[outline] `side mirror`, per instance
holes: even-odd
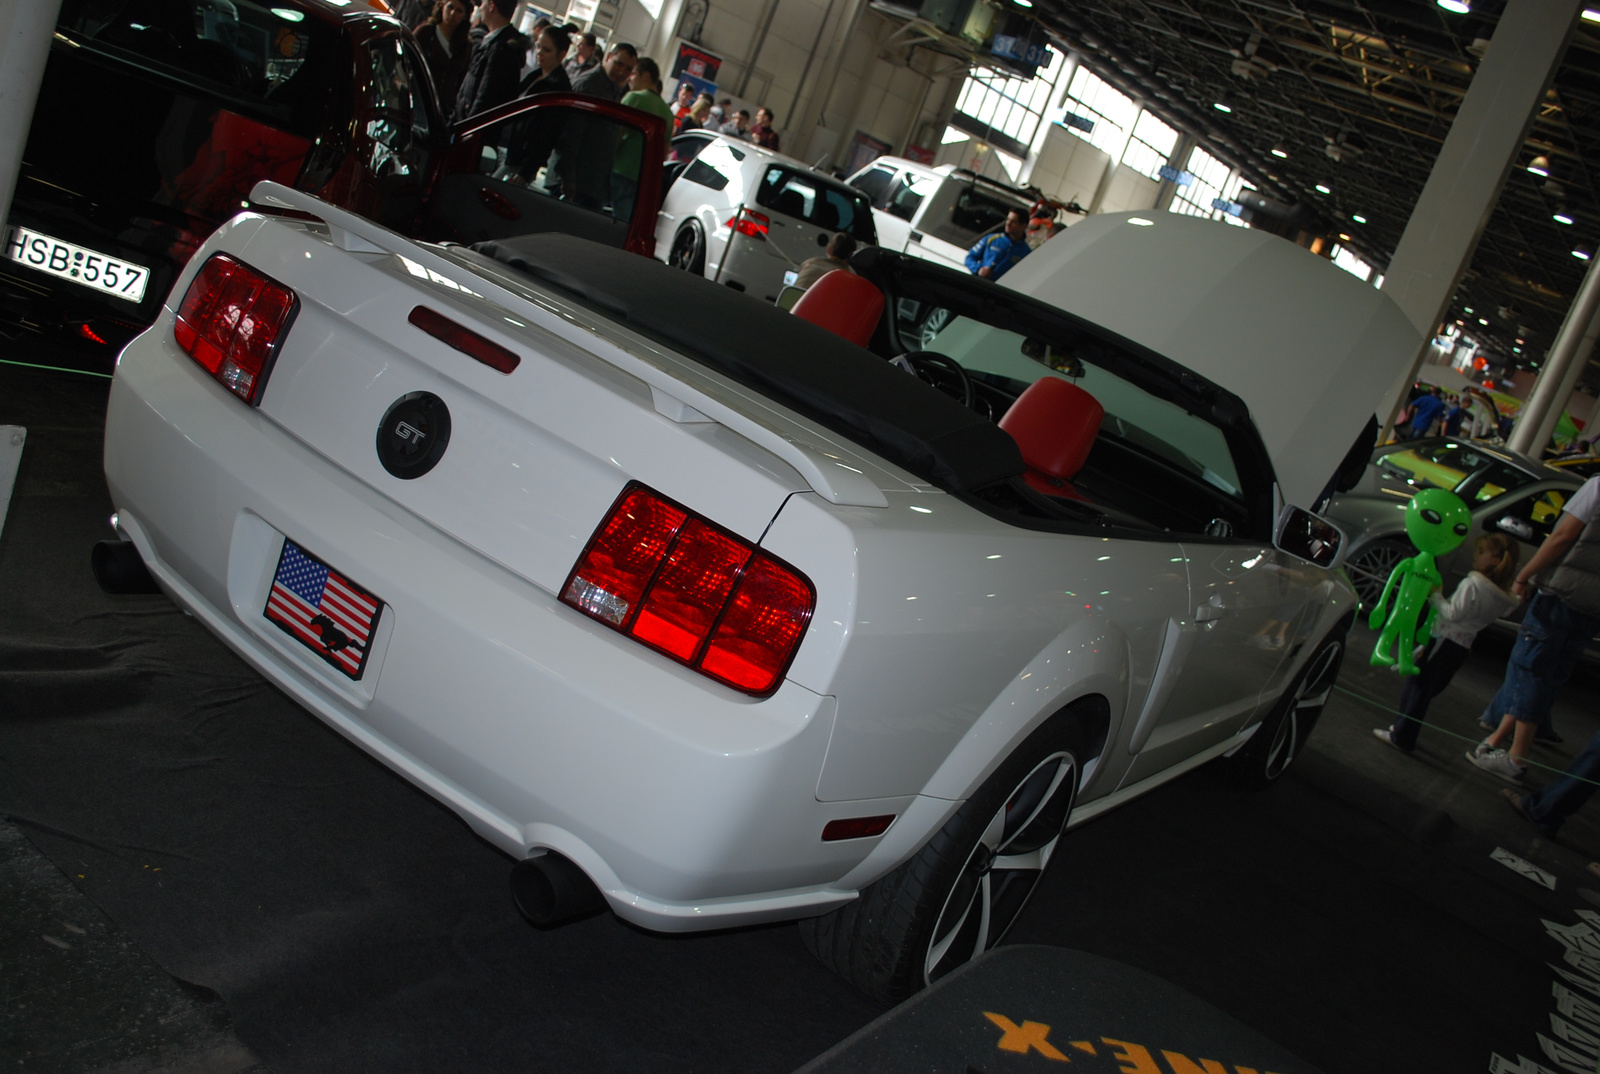
[[[1498,519],[1495,523],[1496,528],[1526,542],[1531,542],[1534,537],[1534,532],[1530,523],[1509,514]]]
[[[1280,517],[1274,541],[1275,547],[1287,554],[1324,568],[1331,568],[1337,563],[1345,545],[1345,536],[1339,528],[1329,521],[1299,507],[1290,506],[1285,508]]]

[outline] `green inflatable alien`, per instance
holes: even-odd
[[[1416,675],[1420,673],[1413,660],[1414,647],[1428,643],[1436,610],[1428,607],[1428,596],[1443,584],[1434,559],[1459,547],[1470,530],[1471,515],[1463,500],[1448,490],[1433,488],[1416,493],[1405,510],[1405,526],[1412,543],[1420,550],[1418,555],[1402,559],[1393,570],[1369,619],[1371,629],[1383,628],[1371,658],[1372,665],[1397,665],[1400,675]],[[1384,612],[1392,592],[1398,587],[1393,609],[1384,623]]]

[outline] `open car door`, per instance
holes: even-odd
[[[651,113],[584,95],[553,92],[519,100],[471,117],[456,125],[455,136],[433,178],[426,231],[429,238],[468,244],[542,232],[561,232],[652,257],[656,219],[661,200],[662,167],[666,151],[665,123]]]

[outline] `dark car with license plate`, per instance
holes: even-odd
[[[0,319],[35,330],[64,330],[117,346],[155,319],[176,274],[215,228],[249,204],[249,191],[262,178],[296,187],[408,235],[475,241],[541,230],[570,230],[649,255],[654,214],[563,191],[555,173],[512,184],[496,173],[509,145],[535,144],[547,155],[582,125],[607,127],[595,144],[618,146],[629,138],[664,145],[659,119],[602,101],[550,95],[508,106],[449,127],[415,40],[395,19],[358,0],[63,0],[0,253]],[[636,177],[638,205],[659,200],[659,171]],[[641,157],[658,162],[665,149]]]

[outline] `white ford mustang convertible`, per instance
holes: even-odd
[[[448,806],[511,859],[518,904],[539,924],[603,905],[632,923],[669,933],[796,918],[808,947],[845,977],[885,1001],[904,997],[998,942],[1071,826],[1216,757],[1247,783],[1270,783],[1301,750],[1338,671],[1356,599],[1336,565],[1341,534],[1309,512],[1417,338],[1389,299],[1306,251],[1268,235],[1165,214],[1096,216],[1046,244],[999,286],[925,262],[869,249],[787,313],[637,255],[550,233],[467,246],[415,242],[301,193],[264,182],[253,200],[294,214],[244,212],[208,241],[176,282],[162,317],[120,355],[107,414],[105,464],[117,527],[163,590],[304,707]]]

